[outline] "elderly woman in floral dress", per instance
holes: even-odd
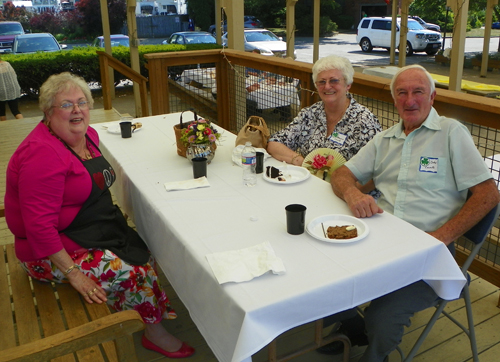
[[[267,150],[276,159],[295,165],[301,166],[306,156],[311,152],[319,148],[328,148],[336,150],[347,160],[356,154],[374,135],[382,130],[377,118],[371,111],[357,102],[349,92],[353,79],[354,70],[349,60],[345,58],[333,55],[319,59],[312,68],[312,76],[321,101],[301,110],[298,115],[290,124],[270,137]]]
[[[8,165],[6,176],[5,215],[8,226],[15,236],[15,248],[17,257],[28,274],[35,279],[48,282],[69,283],[81,294],[88,303],[106,303],[117,311],[132,309],[138,311],[146,324],[145,332],[142,338],[143,347],[157,351],[170,358],[188,357],[194,353],[194,349],[167,332],[160,322],[164,319],[174,319],[176,315],[159,283],[154,262],[143,240],[127,223],[121,212],[112,202],[109,188],[116,179],[116,173],[100,152],[98,134],[89,124],[93,99],[87,83],[81,78],[68,73],[50,76],[40,89],[40,107],[44,114],[43,119],[23,141],[13,155]]]

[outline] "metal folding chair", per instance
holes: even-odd
[[[413,347],[407,357],[405,358],[404,354],[399,347],[397,349],[400,354],[403,361],[408,362],[412,361],[418,350],[441,314],[443,314],[464,331],[469,338],[474,362],[479,362],[475,335],[473,317],[469,289],[469,284],[470,278],[467,271],[472,262],[479,251],[488,234],[500,215],[500,204],[494,208],[480,221],[466,233],[462,236],[469,242],[472,243],[473,247],[469,255],[461,269],[468,281],[463,290],[460,297],[464,299],[467,314],[468,328],[460,323],[448,313],[444,309],[449,301],[441,299],[436,306],[436,310],[429,321]]]

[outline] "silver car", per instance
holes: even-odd
[[[287,44],[281,39],[283,38],[277,36],[272,32],[266,29],[244,29],[244,41],[245,51],[250,52],[256,52],[268,56],[286,57]],[[228,34],[227,33],[222,36],[222,44],[227,47],[227,38]],[[296,57],[296,51],[294,54],[294,60]]]

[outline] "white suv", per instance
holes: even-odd
[[[374,47],[380,47],[390,50],[391,30],[392,18],[376,17],[368,17],[362,19],[358,27],[356,40],[360,46],[363,52],[371,52]],[[409,56],[416,52],[425,52],[429,55],[435,55],[441,47],[441,34],[434,31],[426,30],[416,20],[408,19],[408,27],[406,53]],[[397,18],[396,47],[399,47],[400,35],[400,18]]]

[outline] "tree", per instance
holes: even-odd
[[[82,20],[81,26],[83,31],[90,39],[103,33],[101,14],[100,4],[99,0],[81,0],[76,3],[76,9],[81,14]],[[126,5],[125,0],[107,0],[110,26],[111,33],[121,33],[124,24],[126,19]]]
[[[3,11],[0,11],[0,20],[12,21],[16,21],[20,22],[25,29],[28,27],[31,16],[32,13],[27,11],[24,6],[20,7],[15,7],[11,1],[9,1],[3,4]]]
[[[189,0],[187,3],[187,10],[190,18],[194,20],[195,25],[203,30],[207,30],[209,26],[215,23],[215,0]]]

